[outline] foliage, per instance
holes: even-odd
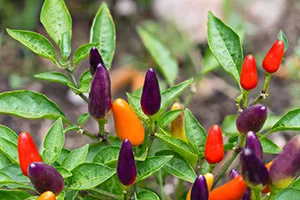
[[[11,91],[0,93],[0,113],[30,119],[49,119],[55,121],[46,134],[43,143],[43,148],[41,153],[44,162],[55,167],[64,178],[65,186],[63,191],[56,199],[130,199],[143,200],[166,199],[166,195],[162,189],[159,195],[155,190],[157,185],[163,188],[164,178],[171,175],[183,181],[193,183],[198,173],[211,172],[216,165],[209,165],[204,158],[204,150],[207,136],[206,131],[188,108],[184,109],[184,129],[187,141],[172,137],[168,124],[180,116],[181,112],[177,110],[167,111],[174,101],[178,101],[181,95],[193,93],[189,89],[194,79],[190,78],[180,83],[175,84],[178,77],[178,64],[166,46],[154,35],[141,26],[136,29],[142,41],[152,57],[169,88],[161,92],[161,102],[159,111],[150,117],[143,112],[140,104],[141,98],[137,93],[126,93],[129,103],[135,113],[146,128],[145,140],[143,144],[133,149],[136,163],[137,175],[134,187],[123,187],[116,176],[116,168],[121,142],[118,138],[104,131],[104,123],[99,123],[99,133],[90,133],[83,128],[90,116],[87,112],[78,116],[77,124],[70,121],[59,106],[44,95],[36,92],[27,90]],[[88,56],[91,47],[97,47],[109,71],[115,52],[116,44],[116,32],[114,22],[107,5],[103,2],[93,20],[90,32],[90,43],[84,44],[73,52],[71,47],[72,33],[72,18],[63,0],[46,0],[42,8],[40,20],[52,40],[38,33],[32,31],[7,29],[8,34],[38,55],[51,61],[59,68],[64,70],[64,73],[53,71],[35,75],[36,78],[68,86],[77,95],[88,103],[88,99],[86,95],[90,90],[92,77],[89,71],[82,73],[78,82],[74,76],[77,65]],[[208,29],[207,36],[210,49],[205,54],[204,63],[210,63],[212,67],[205,68],[203,75],[221,65],[225,71],[232,75],[242,94],[236,99],[239,110],[258,103],[265,98],[269,78],[267,78],[263,92],[253,102],[247,103],[248,97],[240,85],[240,75],[243,59],[243,52],[239,35],[209,11],[208,16]],[[36,199],[38,195],[27,177],[22,174],[19,165],[17,147],[17,134],[7,127],[0,126],[0,195],[2,199]],[[266,136],[279,131],[300,129],[300,109],[295,109],[280,117],[269,116],[266,124],[258,134],[264,153],[278,154],[282,150]],[[216,176],[214,187],[229,167],[243,146],[244,135],[239,133],[235,127],[236,116],[226,116],[223,125],[223,136],[230,136],[224,147],[226,151],[233,150],[230,158],[224,161],[225,165]],[[71,151],[64,149],[65,133],[74,129],[80,134],[85,135],[95,140],[96,144],[89,144]],[[274,198],[278,200],[299,197],[298,179],[290,187],[279,192],[271,191],[271,195],[264,198]],[[284,41],[286,51],[288,42],[282,30],[278,34],[279,39]],[[144,184],[152,177],[156,178],[155,184]],[[59,48],[59,52],[54,51]]]

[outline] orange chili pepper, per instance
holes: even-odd
[[[38,199],[39,200],[56,200],[56,197],[54,193],[50,191],[47,191],[42,194],[41,195]]]
[[[144,128],[138,117],[131,107],[130,106],[124,99],[118,98],[113,103],[112,108],[114,119],[115,129],[116,133],[120,140],[124,141],[122,140],[128,139],[133,146],[137,146],[143,143],[144,139]]]
[[[225,184],[213,189],[209,195],[209,200],[240,200],[244,194],[247,188],[246,182],[244,181],[242,176],[240,175],[230,181]]]

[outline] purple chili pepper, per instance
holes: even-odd
[[[232,179],[233,179],[239,175],[240,175],[240,174],[237,169],[234,169],[230,170],[229,176],[231,180]]]
[[[101,56],[97,48],[96,47],[92,47],[94,48],[91,48],[89,56],[90,66],[90,72],[93,76],[94,75],[97,67],[100,62],[103,66],[105,66]]]
[[[49,191],[53,192],[56,196],[63,190],[64,184],[64,180],[61,174],[53,167],[44,163],[40,162],[32,162],[28,167],[28,176],[35,189],[40,193],[45,193],[43,192]]]
[[[248,187],[242,198],[242,200],[252,200],[250,199],[251,193],[251,189]]]
[[[117,168],[117,175],[120,181],[123,185],[131,185],[135,182],[137,173],[136,168],[134,157],[131,144],[129,140],[127,139],[125,139],[122,144],[119,154]]]
[[[199,175],[196,179],[192,187],[191,194],[191,200],[208,200],[208,196],[209,196],[207,184],[205,177],[203,175]]]
[[[246,136],[246,139],[245,148],[247,148],[251,149],[260,160],[264,159],[263,158],[263,150],[260,142],[257,136],[253,131],[249,131]]]
[[[250,107],[244,110],[238,117],[236,121],[236,126],[239,132],[246,134],[247,132],[251,131],[258,132],[263,126],[267,118],[267,108],[264,106],[260,104],[258,104]]]
[[[275,159],[272,164],[270,168],[270,175],[271,183],[273,187],[279,189],[286,188],[293,181],[296,176],[300,171],[300,135],[297,135],[285,146],[283,150]]]
[[[161,102],[161,98],[158,80],[157,79],[155,71],[151,68],[147,71],[145,78],[142,94],[141,101],[141,106],[144,113],[149,116],[153,115],[158,112]]]
[[[263,189],[266,184],[268,183],[269,179],[269,173],[263,162],[259,159],[251,149],[247,148],[246,148],[242,150],[240,157],[242,169],[242,175],[248,186],[255,189]]]
[[[100,63],[97,67],[96,71],[91,84],[91,89],[89,94],[88,105],[88,109],[91,116],[98,120],[106,118],[107,115],[111,109],[112,105],[111,98],[111,83],[109,74],[105,66]]]

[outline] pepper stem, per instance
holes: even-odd
[[[247,103],[248,97],[249,92],[247,90],[243,90],[243,95],[242,100],[243,104],[242,107],[243,109],[247,107]]]
[[[176,200],[180,200],[181,198],[182,191],[183,187],[183,181],[184,180],[180,179],[179,180],[176,193]]]
[[[263,88],[260,94],[256,99],[251,102],[250,106],[257,104],[262,100],[267,98],[268,96],[267,90],[268,88],[269,82],[271,78],[272,74],[268,73],[266,73],[266,76]]]
[[[250,196],[251,200],[262,200],[261,197],[261,192],[262,191],[258,190],[251,189],[251,195]]]
[[[240,135],[240,142],[234,147],[232,152],[231,152],[230,156],[227,157],[227,159],[221,168],[221,169],[217,174],[219,175],[217,175],[213,184],[212,188],[215,188],[218,182],[224,175],[232,163],[238,155],[240,153],[242,145],[243,145],[245,139],[245,135]]]

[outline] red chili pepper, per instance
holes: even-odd
[[[253,55],[250,54],[246,56],[246,57],[244,60],[241,73],[240,80],[241,85],[245,90],[249,90],[253,89],[257,86],[258,82],[258,78],[257,74],[256,63],[255,59]]]
[[[42,162],[42,160],[38,151],[30,134],[26,132],[21,132],[18,138],[18,153],[20,165],[20,167],[22,171],[25,176],[28,176],[28,167],[30,163],[35,162]]]
[[[220,162],[224,157],[224,149],[222,135],[222,131],[219,125],[213,125],[210,129],[208,133],[208,134],[205,147],[205,159],[206,159],[208,163],[213,164]]]
[[[209,195],[209,200],[240,200],[244,194],[247,188],[246,182],[244,181],[242,176],[240,175],[225,184],[214,189]]]
[[[273,73],[277,71],[279,69],[280,65],[281,62],[283,57],[284,51],[284,42],[280,40],[277,40],[273,45],[269,51],[266,55],[263,61],[262,65],[265,70],[269,73]]]

